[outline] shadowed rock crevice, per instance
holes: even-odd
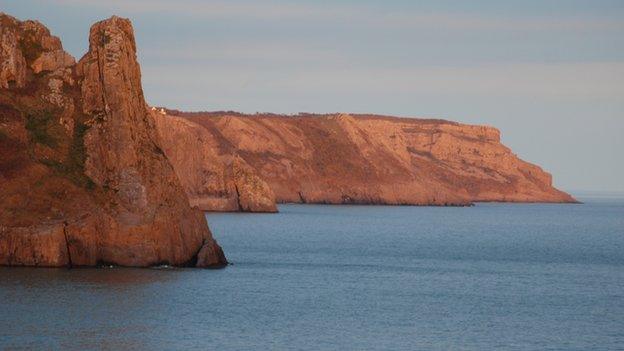
[[[71,252],[70,245],[67,233],[67,222],[63,222],[63,233],[65,241],[67,256],[67,266],[68,268],[72,268],[73,266]]]
[[[240,200],[241,195],[239,190],[238,185],[235,184],[234,186],[236,195],[236,200],[238,208],[239,211],[243,211],[243,207]]]
[[[302,192],[300,191],[298,191],[298,192],[300,203],[305,204],[306,202],[305,197],[304,197]]]

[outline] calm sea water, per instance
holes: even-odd
[[[234,265],[222,270],[179,269],[48,269],[0,268],[0,349],[9,349],[256,350],[491,350],[615,350],[624,348],[624,200],[599,198],[580,205],[508,204],[480,204],[471,208],[281,205],[279,214],[208,214],[210,226]]]

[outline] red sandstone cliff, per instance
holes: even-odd
[[[183,118],[165,115],[155,110],[153,114],[158,132],[162,141],[163,150],[171,162],[189,198],[191,205],[207,211],[277,212],[275,196],[270,188],[243,159],[237,156],[234,151],[218,140],[216,135],[202,127]]]
[[[94,24],[90,32],[88,53],[77,63],[63,50],[59,39],[51,35],[43,25],[34,21],[21,21],[0,13],[0,164],[0,264],[35,266],[91,266],[103,263],[127,266],[148,266],[158,264],[205,266],[220,266],[226,263],[223,252],[211,235],[202,212],[192,208],[168,160],[161,149],[153,118],[144,101],[131,21],[116,17]]]
[[[202,140],[196,139],[198,143],[207,146],[202,153],[206,158],[215,149],[220,154],[238,155],[271,187],[278,202],[437,205],[463,205],[479,201],[536,202],[575,202],[571,196],[554,188],[549,174],[538,167],[520,159],[500,142],[499,131],[492,127],[464,125],[447,121],[346,114],[281,116],[268,114],[262,115],[246,115],[235,113],[185,113],[177,111],[167,111],[171,116],[161,116],[161,122],[169,120],[167,128],[161,128],[161,133],[177,133],[174,124],[183,123],[203,135]],[[193,184],[201,183],[207,169],[190,160],[186,162],[171,160],[181,179],[194,177]],[[165,140],[165,150],[176,148],[174,140]],[[197,126],[203,127],[203,131],[198,131]]]

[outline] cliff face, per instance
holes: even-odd
[[[534,202],[575,202],[571,196],[554,188],[549,174],[536,166],[521,160],[500,142],[499,131],[492,127],[465,125],[446,121],[349,114],[284,116],[270,115],[245,115],[233,113],[188,113],[169,111],[177,119],[184,118],[192,124],[203,127],[206,138],[212,140],[209,149],[217,148],[223,153],[235,154],[242,158],[274,192],[277,202],[436,205],[464,205],[479,201]],[[202,179],[201,171],[173,162],[181,179],[185,174]]]
[[[171,162],[189,198],[191,205],[207,211],[277,212],[275,196],[270,188],[245,161],[236,155],[235,151],[228,147],[218,140],[216,136],[204,128],[183,118],[165,115],[154,109],[153,113],[158,133],[162,141],[163,150]]]
[[[127,266],[148,266],[158,264],[202,266],[220,266],[226,264],[223,252],[211,235],[202,212],[190,207],[186,195],[160,145],[153,118],[144,101],[132,27],[128,20],[115,17],[97,23],[91,28],[88,53],[76,64],[71,56],[62,50],[61,42],[38,22],[28,21],[21,22],[7,15],[0,14],[0,174],[0,264],[36,266],[91,266],[103,263]]]

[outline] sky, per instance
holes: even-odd
[[[184,110],[232,110],[251,113],[346,112],[449,119],[464,123],[490,125],[501,129],[502,141],[524,160],[538,164],[553,175],[555,186],[571,192],[584,191],[624,192],[624,4],[623,0],[455,1],[281,1],[47,0],[0,0],[0,10],[21,19],[38,19],[60,37],[66,50],[79,59],[87,50],[90,24],[115,14],[133,20],[144,89],[149,104]]]

